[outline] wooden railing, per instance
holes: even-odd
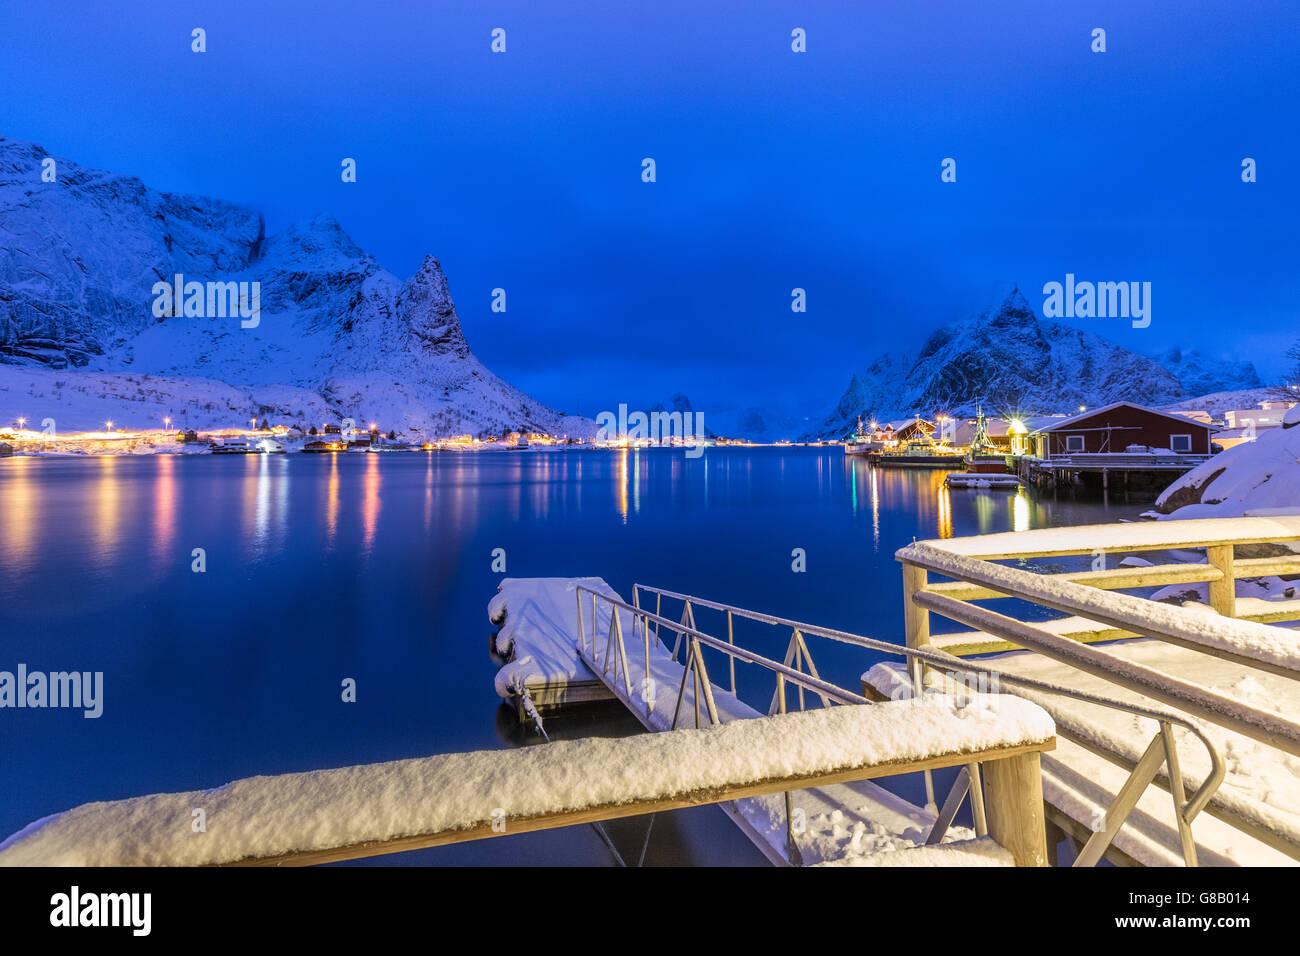
[[[1300,514],[1269,517],[1206,519],[1068,528],[913,543],[896,553],[903,566],[906,639],[908,647],[968,654],[1022,647],[1293,756],[1300,756],[1300,722],[1088,644],[1124,637],[1145,637],[1292,680],[1300,697],[1300,631],[1275,626],[1276,622],[1300,619],[1300,600],[1254,601],[1244,612],[1235,594],[1237,579],[1271,575],[1300,575],[1300,557],[1288,545],[1300,540]],[[1205,560],[1046,574],[998,562],[1089,555],[1102,564],[1111,553],[1204,551]],[[1208,802],[1208,811],[1293,857],[1300,858],[1300,834],[1262,827],[1229,804],[1216,799]],[[1119,591],[1207,582],[1208,605],[1218,616]],[[1064,622],[1029,622],[975,603],[1011,597],[1070,615]],[[931,634],[932,613],[975,629],[954,635]],[[1133,761],[1092,745],[1088,749],[1135,771]],[[1159,753],[1149,748],[1143,773],[1159,769]],[[913,679],[926,680],[926,662],[914,660]],[[1175,794],[1180,827],[1188,806]],[[1068,727],[1061,727],[1062,736],[1073,739]],[[930,581],[931,573],[951,580]]]

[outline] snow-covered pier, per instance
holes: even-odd
[[[801,637],[796,636],[784,662],[770,660],[736,645],[729,621],[728,641],[705,634],[694,627],[694,608],[724,606],[639,585],[635,595],[652,594],[659,608],[664,598],[685,600],[680,622],[625,602],[600,578],[505,579],[489,607],[489,617],[501,627],[496,650],[513,655],[497,676],[498,693],[518,699],[522,712],[534,707],[534,695],[555,705],[594,698],[585,686],[595,678],[651,732],[757,722],[780,715],[816,696],[829,713],[832,705],[866,705],[867,699],[821,680]],[[1036,859],[1037,850],[1024,849],[1024,841],[1039,846],[1032,815],[986,816],[983,789],[974,789],[975,830],[951,825],[971,779],[980,780],[979,760],[942,763],[964,768],[944,809],[918,807],[866,778],[784,789],[780,792],[725,801],[720,807],[773,863],[780,865],[917,863],[935,858],[929,853],[896,855],[893,851],[943,848],[939,861],[994,863],[1007,858],[988,854],[971,857],[969,849],[990,835],[1018,847],[1017,860]],[[894,745],[935,754],[952,746],[925,720],[923,709],[910,708],[881,730]],[[771,671],[776,682],[768,715],[744,703],[735,692],[734,661],[758,665]],[[706,649],[731,659],[729,689],[714,684],[703,656]],[[999,708],[960,701],[957,710],[977,719],[989,718]],[[1037,757],[1028,768],[1019,768],[1017,779],[1037,787]],[[941,765],[916,765],[889,773],[927,772]],[[1015,787],[1009,780],[988,786]]]
[[[906,647],[638,584],[626,603],[601,579],[506,579],[492,603],[491,614],[517,655],[497,680],[503,697],[530,687],[551,701],[563,701],[568,683],[597,680],[651,732],[764,717],[736,696],[735,662],[766,667],[776,680],[768,715],[819,702],[823,708],[922,694],[969,696],[971,686],[1039,703],[1058,720],[1062,748],[1043,759],[1045,814],[1053,841],[1073,840],[1077,866],[1111,861],[1154,865],[1293,863],[1300,854],[1300,634],[1284,624],[1300,620],[1300,515],[1079,527],[916,543],[898,553],[904,569]],[[927,777],[930,810],[917,807],[877,786],[827,787],[724,805],[724,809],[775,863],[870,859],[884,850],[945,838],[957,807],[968,795],[977,832],[985,828],[981,767],[966,766],[947,799],[935,798]],[[822,637],[903,658],[906,663],[877,665],[864,674],[861,696],[819,678],[809,643]],[[744,620],[790,628],[790,644],[783,663],[763,658],[736,642],[736,625]],[[1093,555],[1092,570],[1038,574],[1021,566],[1030,558]],[[1020,620],[1026,602],[1065,614],[1053,620]],[[725,616],[709,634],[697,627],[695,615],[707,609]],[[969,629],[931,634],[931,618],[946,617]],[[680,619],[662,614],[665,600],[681,607]],[[539,608],[555,608],[554,617],[529,618]],[[1016,601],[992,611],[988,601]]]

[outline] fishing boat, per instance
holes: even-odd
[[[963,457],[949,446],[936,443],[927,437],[910,440],[898,451],[870,452],[870,459],[873,463],[886,467],[931,468],[954,468],[963,464]]]
[[[871,438],[865,431],[861,416],[857,418],[855,431],[843,443],[845,455],[862,455],[874,450],[878,450],[881,446],[877,443],[873,442]]]
[[[964,471],[951,473],[945,477],[945,484],[951,488],[965,488],[1015,490],[1022,484],[1017,476],[1008,473],[1007,457],[993,447],[987,431],[987,420],[981,409],[977,408],[976,431],[967,452],[963,457]]]

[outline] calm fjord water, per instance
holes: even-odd
[[[41,816],[88,801],[215,786],[235,778],[513,744],[493,687],[485,607],[501,576],[491,571],[492,550],[505,548],[509,576],[602,576],[627,599],[636,581],[891,640],[901,640],[901,577],[892,554],[913,539],[1114,520],[1141,508],[1034,499],[1025,494],[943,490],[941,472],[872,469],[836,448],[712,449],[696,460],[674,451],[554,451],[345,455],[14,458],[0,462],[0,669],[103,671],[103,716],[94,720],[72,710],[0,710],[0,839]],[[588,827],[386,857],[388,863],[608,863],[611,857]],[[716,807],[673,814],[657,823],[649,861],[747,863],[761,858]],[[852,689],[871,656],[824,641],[811,647],[823,676]],[[625,855],[639,853],[643,822],[629,821],[611,828]],[[788,635],[759,631],[760,648],[780,658]],[[627,732],[631,722],[606,717],[580,732]],[[762,675],[745,673],[741,696],[763,698]],[[807,573],[790,570],[795,547],[806,550]],[[357,702],[341,701],[341,681],[357,681]],[[191,571],[195,548],[206,552],[206,573]]]

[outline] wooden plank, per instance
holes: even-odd
[[[1189,519],[1153,522],[1141,526],[1142,540],[1112,544],[1098,543],[1097,529],[1111,527],[1107,525],[1044,529],[947,539],[932,539],[920,543],[967,557],[991,560],[1018,558],[1179,549],[1189,550],[1230,544],[1243,545],[1300,540],[1300,514],[1278,516],[1223,519],[1213,518]],[[1036,549],[1036,541],[1052,541],[1052,545]],[[900,560],[908,560],[905,547],[900,553]],[[1223,529],[1223,534],[1215,534],[1215,529]]]
[[[1052,580],[1062,580],[1106,590],[1135,588],[1180,583],[1191,583],[1220,581],[1224,575],[1221,569],[1205,564],[1169,564],[1141,567],[1126,567],[1095,571],[1048,575]],[[1013,595],[961,581],[929,583],[924,590],[961,600],[981,600],[1003,598]]]
[[[1020,650],[1024,650],[1023,646],[1006,639],[987,634],[981,631],[970,631],[939,635],[932,638],[932,646],[954,656],[961,657]],[[1085,644],[1135,638],[1141,636],[1133,632],[1099,625],[1095,628],[1064,632],[1058,635]]]
[[[1055,749],[1055,737],[1042,742],[1003,747],[977,752],[951,752],[919,760],[897,761],[807,775],[799,775],[707,789],[663,798],[618,804],[606,804],[562,812],[507,818],[503,829],[493,829],[492,821],[484,821],[472,827],[268,857],[250,858],[220,866],[299,866],[324,864],[535,831],[579,825],[795,790],[965,765],[974,760],[986,762],[986,768],[1031,754],[1036,762],[1038,753]],[[1038,816],[1041,821],[1041,782]]]
[[[1300,556],[1291,557],[1280,556],[1274,557],[1252,558],[1248,559],[1236,558],[1234,563],[1235,573],[1238,578],[1261,576],[1275,576],[1300,574]]]

